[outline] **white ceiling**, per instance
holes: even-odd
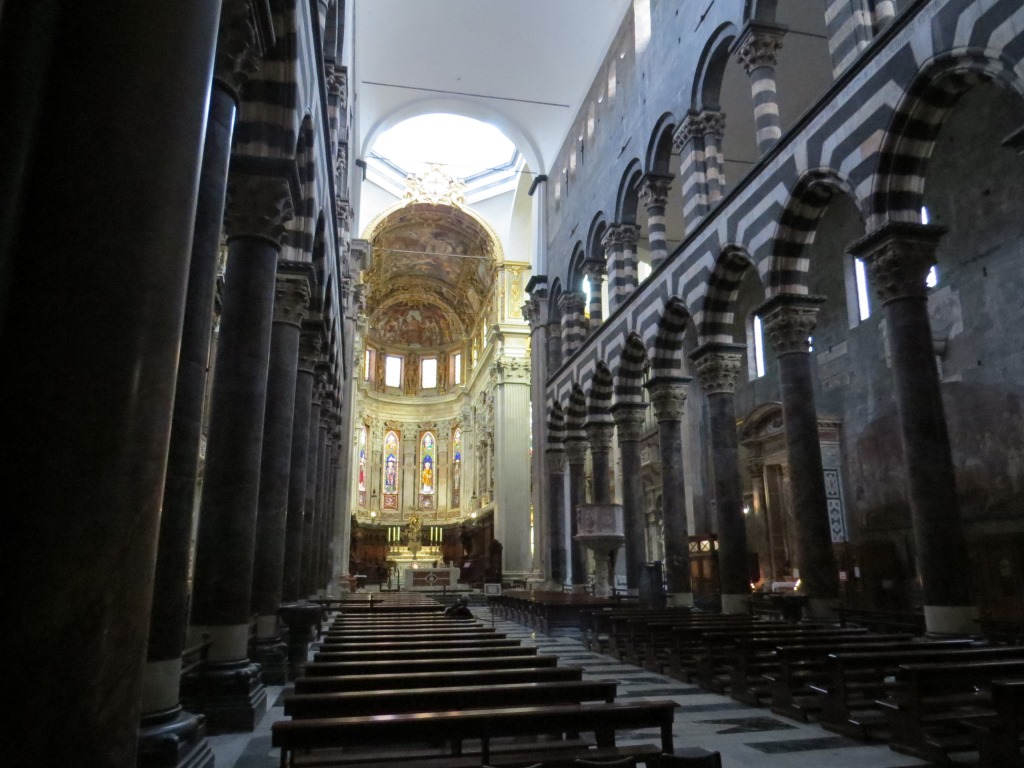
[[[355,92],[357,157],[364,158],[378,133],[409,117],[430,112],[452,112],[487,121],[499,127],[520,149],[534,172],[548,172],[628,7],[631,0],[353,0],[354,72],[350,86]]]

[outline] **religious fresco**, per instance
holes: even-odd
[[[432,432],[427,431],[423,433],[420,444],[420,508],[429,509],[433,507],[433,499],[435,487],[435,440]]]
[[[389,430],[385,436],[383,446],[383,490],[382,509],[398,509],[399,473],[400,469],[399,456],[399,443],[398,434],[393,430]]]
[[[453,433],[452,444],[451,492],[451,503],[453,508],[458,508],[460,504],[461,480],[462,442],[462,437],[461,428],[456,428]]]
[[[358,489],[359,506],[366,507],[366,454],[367,436],[368,428],[364,424],[360,430],[359,439]]]
[[[461,335],[462,327],[453,323],[454,317],[452,313],[444,308],[410,298],[404,298],[388,304],[385,310],[375,316],[373,326],[375,337],[398,340],[405,346],[427,348],[441,347],[457,341]]]

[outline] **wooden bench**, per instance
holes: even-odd
[[[875,702],[885,696],[895,683],[895,676],[900,665],[923,663],[971,663],[979,661],[1024,658],[1024,648],[1004,647],[969,647],[948,649],[921,649],[878,652],[844,651],[828,655],[826,682],[811,685],[811,689],[821,696],[820,722],[825,729],[865,741],[886,726],[887,721]]]
[[[380,649],[318,652],[314,655],[314,663],[329,662],[358,662],[397,661],[419,659],[467,659],[497,655],[510,656],[531,656],[537,654],[537,648],[518,645],[518,641],[498,641],[506,644],[500,646],[438,647],[386,646]]]
[[[365,618],[340,617],[332,620],[328,628],[329,630],[348,629],[360,629],[373,630],[391,627],[398,629],[423,627],[432,628],[465,627],[483,626],[477,618],[463,618],[439,616],[424,618],[397,618],[393,617]]]
[[[515,669],[487,669],[434,672],[391,673],[356,675],[300,677],[295,680],[294,689],[296,694],[332,692],[388,690],[404,688],[440,688],[450,686],[472,685],[483,686],[529,682],[545,682],[582,680],[583,671],[581,667],[538,666]]]
[[[949,754],[975,750],[975,740],[964,724],[965,719],[989,719],[993,712],[991,687],[994,680],[1009,676],[1024,675],[1024,658],[988,661],[901,665],[897,671],[895,685],[878,704],[888,719],[891,732],[889,744],[893,750],[941,764],[947,763]]]
[[[688,607],[657,609],[640,606],[630,607],[606,607],[579,611],[579,625],[584,637],[584,643],[590,650],[603,653],[608,651],[610,636],[613,631],[613,620],[623,618],[653,619],[661,617],[667,618],[690,615],[692,610]]]
[[[691,629],[695,628],[724,629],[755,624],[764,626],[765,622],[755,621],[744,615],[728,614],[694,614],[689,617],[680,617],[669,619],[657,619],[631,626],[630,637],[626,639],[627,646],[635,649],[626,652],[637,659],[638,664],[649,670],[660,673],[671,666],[673,639],[677,629]]]
[[[437,688],[423,688],[304,694],[286,694],[283,698],[285,715],[295,718],[330,717],[487,708],[579,703],[591,701],[614,702],[617,686],[615,681],[581,680],[571,681],[452,686]]]
[[[407,639],[414,640],[432,640],[483,637],[506,637],[506,633],[498,633],[491,627],[481,628],[452,628],[448,629],[440,628],[432,628],[364,630],[330,630],[324,634],[325,641],[336,642],[343,642],[347,641],[362,642],[369,640],[379,640],[383,641]]]
[[[993,680],[990,687],[992,714],[983,718],[973,718],[962,723],[973,735],[979,754],[979,768],[1024,768],[1024,756],[1021,751],[1024,738],[1024,678],[1008,680]]]
[[[907,650],[968,648],[974,642],[968,638],[941,640],[885,640],[883,635],[870,635],[853,642],[853,638],[845,640],[840,644],[813,644],[781,645],[776,647],[777,668],[763,676],[770,687],[772,712],[801,721],[807,722],[810,716],[819,714],[822,704],[821,697],[812,689],[812,685],[822,686],[828,678],[828,658],[831,653],[839,653],[844,651],[882,653]]]
[[[925,621],[923,613],[890,611],[861,608],[840,604],[837,609],[840,626],[862,626],[876,632],[908,632],[914,635],[923,635],[925,631]]]
[[[673,752],[672,725],[677,704],[673,701],[646,701],[577,705],[563,705],[414,713],[334,718],[317,718],[275,722],[272,727],[272,745],[280,750],[282,768],[294,766],[293,755],[307,751],[359,746],[379,747],[444,740],[450,744],[451,755],[461,755],[463,740],[479,739],[481,744],[480,762],[491,764],[491,740],[496,738],[556,734],[593,733],[598,747],[615,747],[615,731],[655,727],[661,731],[661,752]]]
[[[413,672],[446,671],[557,666],[559,656],[551,655],[503,655],[468,658],[463,657],[430,659],[419,658],[399,660],[308,663],[303,668],[303,675],[308,676],[328,676],[357,675],[396,672]]]

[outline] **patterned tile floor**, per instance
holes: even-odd
[[[722,752],[723,768],[891,768],[928,765],[921,761],[892,751],[885,745],[868,745],[829,733],[815,724],[803,724],[774,715],[767,709],[748,706],[688,684],[591,652],[582,645],[578,633],[567,631],[552,635],[537,633],[517,623],[493,618],[486,608],[474,606],[474,612],[482,621],[495,624],[499,631],[528,645],[535,645],[541,653],[558,654],[562,664],[583,666],[586,678],[618,681],[618,698],[668,698],[678,702],[674,730],[676,747],[697,746]],[[285,717],[277,701],[284,688],[268,688],[268,711],[253,733],[210,737],[218,768],[278,768],[280,755],[270,746],[270,724]],[[653,730],[619,734],[618,744],[657,743],[658,733]]]

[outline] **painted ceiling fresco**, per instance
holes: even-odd
[[[458,343],[470,334],[490,294],[495,271],[492,242],[487,232],[467,213],[451,206],[414,203],[385,217],[372,232],[373,262],[363,279],[367,286],[368,339],[382,345],[415,348],[442,347]]]

